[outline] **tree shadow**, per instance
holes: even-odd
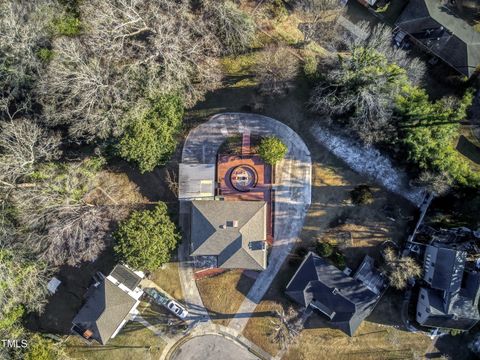
[[[94,262],[84,262],[75,267],[71,266],[62,266],[55,275],[58,279],[62,282],[58,288],[56,293],[50,296],[44,310],[41,314],[35,313],[28,314],[25,321],[25,326],[32,331],[65,335],[70,334],[71,322],[85,301],[84,297],[88,289],[93,282],[93,276],[99,271],[105,274],[109,274],[115,265],[116,261],[113,253],[113,249],[109,247],[101,253]]]

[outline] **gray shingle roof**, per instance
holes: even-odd
[[[192,248],[192,256],[210,255],[217,256],[218,266],[222,268],[239,268],[261,270],[266,268],[266,246],[259,247],[257,243],[266,241],[266,203],[262,201],[231,201],[200,200],[192,202],[191,238]],[[237,222],[235,226],[231,226],[233,221]]]
[[[411,0],[397,21],[396,25],[414,37],[431,51],[464,75],[471,76],[480,62],[480,33],[474,30],[472,26],[458,16],[450,7],[446,6],[444,2],[436,0]]]
[[[423,313],[426,306],[428,316],[416,318],[424,326],[440,327],[467,330],[474,326],[480,319],[478,304],[480,293],[480,273],[465,271],[466,252],[447,248],[442,244],[427,245],[424,261],[424,279],[432,288],[422,288],[421,293],[427,298],[423,299],[419,297],[417,305],[417,312]]]
[[[439,245],[427,245],[424,258],[424,279],[432,288],[451,292],[455,292],[460,289],[467,253],[462,251],[458,251]]]
[[[84,330],[91,330],[93,333],[92,337],[100,343],[105,344],[111,337],[122,322],[128,315],[136,303],[136,300],[130,296],[109,280],[107,278],[95,288],[93,288],[86,302],[72,321],[72,323]]]
[[[287,286],[285,293],[295,301],[304,306],[311,305],[319,310],[329,317],[333,324],[351,336],[356,330],[361,323],[371,312],[380,298],[383,292],[377,294],[369,289],[364,283],[345,274],[326,260],[310,252],[305,259]]]

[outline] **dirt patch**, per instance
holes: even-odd
[[[235,315],[239,307],[243,301],[250,288],[253,284],[254,280],[244,275],[242,270],[231,270],[212,277],[199,279],[196,283],[204,305],[208,311],[211,319],[215,323],[227,326],[229,322]]]

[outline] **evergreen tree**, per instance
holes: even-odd
[[[153,210],[137,211],[133,212],[127,220],[121,223],[118,230],[114,236],[117,242],[114,249],[120,260],[135,269],[140,270],[153,271],[157,269],[162,265],[170,260],[171,253],[175,248],[181,237],[178,232],[175,225],[171,220],[167,212],[167,207],[165,203],[159,203]]]

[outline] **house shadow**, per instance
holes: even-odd
[[[480,147],[477,146],[463,135],[461,135],[456,146],[456,150],[469,159],[473,162],[480,165]]]

